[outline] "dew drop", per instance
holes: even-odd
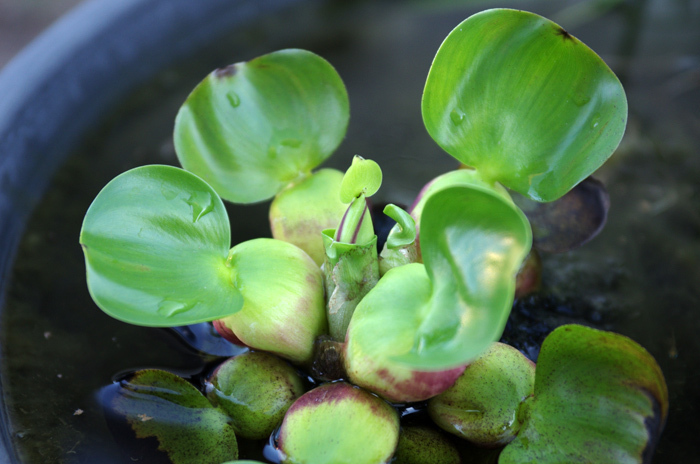
[[[450,118],[452,122],[455,126],[460,126],[464,121],[466,116],[465,113],[458,109],[453,109],[450,114]]]
[[[165,299],[159,303],[157,312],[161,315],[167,317],[171,317],[191,309],[193,305],[191,304]]]
[[[301,146],[302,142],[301,140],[295,139],[283,139],[281,143],[282,146],[290,148],[298,148]]]
[[[595,113],[591,119],[591,127],[592,129],[596,129],[599,125],[600,123],[601,117],[599,113]]]
[[[161,186],[161,192],[164,198],[169,201],[174,199],[178,196],[178,191],[175,189],[171,187],[166,183],[162,183]]]
[[[193,221],[195,223],[204,216],[214,209],[214,202],[210,193],[201,191],[192,193],[189,198],[185,202],[192,207]]]
[[[588,103],[591,99],[589,96],[580,92],[577,92],[573,94],[572,99],[576,105],[580,107],[583,106]]]
[[[226,96],[231,106],[234,108],[238,107],[240,104],[240,97],[235,92],[231,91],[226,94]]]

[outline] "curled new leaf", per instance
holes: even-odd
[[[334,68],[322,58],[308,51],[292,49],[274,52],[246,62],[239,63],[214,71],[197,86],[180,109],[175,122],[174,142],[178,157],[184,168],[195,173],[210,183],[223,199],[235,202],[246,203],[268,200],[290,183],[306,175],[332,154],[345,135],[349,117],[348,97],[344,85]]]
[[[473,15],[455,28],[441,45],[430,70],[422,99],[422,112],[425,125],[430,135],[443,149],[463,163],[476,169],[487,180],[500,182],[507,187],[538,201],[554,201],[593,172],[610,156],[621,140],[627,119],[627,105],[624,91],[617,77],[594,52],[555,23],[532,13],[503,9],[492,9]]]
[[[129,323],[146,326],[176,326],[208,321],[238,312],[243,304],[241,294],[232,284],[226,262],[230,240],[230,228],[228,216],[220,199],[211,187],[194,175],[175,167],[154,165],[136,168],[115,178],[96,197],[85,216],[80,237],[86,261],[88,289],[97,305],[111,316]]]

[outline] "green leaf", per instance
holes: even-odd
[[[343,178],[340,189],[340,198],[343,203],[349,203],[363,193],[367,198],[375,194],[380,187],[382,182],[382,172],[380,167],[375,161],[363,158],[355,154],[350,168],[346,172]]]
[[[500,182],[507,187],[538,201],[554,201],[593,172],[610,156],[621,140],[627,120],[627,105],[624,91],[618,79],[603,61],[590,49],[555,23],[532,13],[503,9],[492,9],[473,15],[454,29],[440,47],[428,76],[422,100],[423,119],[429,134],[443,149],[463,163],[477,169],[486,180]]]
[[[517,271],[530,249],[532,240],[529,223],[522,212],[498,193],[484,189],[456,186],[437,192],[428,199],[421,218],[421,250],[427,273],[432,285],[431,301],[421,309],[421,322],[416,331],[412,350],[394,359],[417,368],[431,369],[460,365],[480,354],[501,335],[512,306]]]
[[[558,327],[544,340],[538,360],[536,372],[534,397],[522,405],[517,417],[523,424],[517,438],[504,449],[499,462],[504,464],[527,463],[595,462],[600,463],[650,463],[656,441],[662,430],[668,413],[668,391],[662,372],[653,357],[638,344],[624,336],[575,325]]]
[[[526,218],[512,203],[498,192],[485,188],[464,185],[446,188],[433,194],[427,201],[421,217],[421,244],[425,265],[412,264],[390,269],[358,305],[348,330],[346,363],[354,381],[362,383],[362,378],[373,375],[363,367],[373,364],[375,369],[408,368],[423,371],[436,371],[462,366],[479,355],[500,337],[512,305],[516,274],[531,245],[531,232]],[[408,374],[402,373],[395,376],[403,378]]]
[[[86,214],[79,239],[85,255],[88,288],[97,305],[108,314],[122,321],[145,326],[177,326],[212,320],[238,312],[243,303],[239,292],[232,284],[226,262],[230,240],[230,227],[228,217],[221,200],[211,187],[194,175],[175,167],[154,165],[133,169],[115,178],[96,197]]]
[[[349,119],[349,106],[346,90],[335,69],[322,58],[308,51],[289,49],[268,54],[246,62],[239,63],[214,71],[197,86],[184,103],[176,117],[174,137],[176,152],[184,168],[198,175],[211,184],[221,197],[232,202],[249,203],[269,199],[290,183],[305,176],[332,154],[344,137]]]
[[[387,204],[382,212],[398,223],[391,231],[386,242],[387,249],[394,249],[408,246],[414,243],[417,235],[415,222],[411,215],[399,207],[393,204]]]
[[[159,449],[167,453],[173,464],[205,464],[237,459],[238,449],[235,433],[226,414],[219,409],[212,406],[206,398],[190,383],[174,374],[159,370],[144,370],[136,372],[130,379],[121,382],[118,394],[113,401],[113,408],[126,418],[138,438],[156,437],[159,444]]]

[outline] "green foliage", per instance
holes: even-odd
[[[235,433],[226,414],[218,408],[213,407],[205,397],[190,383],[174,374],[158,370],[144,370],[136,372],[130,379],[121,382],[118,396],[114,400],[113,409],[125,417],[138,438],[155,437],[158,441],[160,450],[165,451],[173,464],[206,464],[234,459],[238,458],[238,447]]]
[[[341,184],[340,191],[340,198],[343,203],[349,203],[354,199],[360,196],[361,194],[367,197],[374,195],[381,185],[382,179],[382,172],[378,164],[371,160],[365,159],[356,155],[353,159],[351,166],[346,172]]]
[[[247,62],[239,63],[214,71],[193,90],[176,117],[174,139],[176,152],[183,167],[203,178],[226,200],[243,203],[257,202],[271,198],[289,184],[306,175],[332,154],[344,137],[349,119],[349,105],[346,91],[341,79],[331,65],[319,56],[304,50],[290,49],[271,53]]]
[[[117,319],[134,324],[148,326],[175,326],[207,321],[235,313],[243,306],[242,297],[232,282],[226,262],[230,239],[230,226],[227,214],[219,197],[205,182],[188,172],[170,166],[145,166],[128,171],[112,180],[99,194],[90,207],[83,222],[80,238],[85,257],[88,285],[91,295],[100,308]]]
[[[348,344],[360,344],[359,350],[372,356],[391,359],[397,364],[420,370],[441,370],[463,365],[476,357],[501,335],[513,301],[515,275],[531,244],[530,228],[524,216],[510,201],[487,189],[457,186],[438,191],[428,200],[421,218],[421,245],[425,265],[407,265],[390,270],[358,305],[349,330]]]
[[[566,325],[558,328],[549,335],[542,346],[537,365],[534,396],[521,406],[517,416],[522,425],[517,438],[505,448],[499,461],[504,464],[525,463],[595,462],[600,463],[636,463],[649,462],[649,455],[664,425],[668,412],[668,393],[666,384],[659,366],[650,354],[635,342],[624,336],[575,325]]]
[[[627,117],[627,105],[624,91],[616,76],[594,52],[553,22],[534,14],[518,10],[492,9],[473,15],[456,27],[441,45],[430,70],[423,95],[422,110],[425,125],[432,138],[445,150],[464,164],[476,168],[485,180],[498,182],[537,201],[549,201],[557,199],[599,167],[613,152],[623,135]]]

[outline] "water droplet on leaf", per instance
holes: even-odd
[[[234,108],[238,107],[240,104],[240,98],[235,92],[231,91],[226,94],[226,96],[231,106]]]
[[[599,113],[595,113],[591,119],[591,127],[594,129],[598,127],[600,122],[601,117]]]
[[[178,191],[170,186],[166,183],[162,183],[161,186],[161,192],[165,199],[170,201],[176,198],[178,194]]]
[[[188,199],[184,201],[192,207],[193,221],[195,223],[204,216],[214,209],[214,202],[210,193],[201,191],[192,193]]]
[[[588,95],[578,92],[576,92],[572,97],[573,100],[576,105],[580,107],[588,103],[591,99]]]
[[[170,317],[179,314],[188,310],[192,308],[193,304],[191,303],[186,303],[165,299],[159,303],[157,312],[161,315],[166,317]]]
[[[461,125],[464,121],[466,116],[465,113],[458,109],[454,109],[450,114],[450,118],[452,122],[455,126],[457,126]]]

